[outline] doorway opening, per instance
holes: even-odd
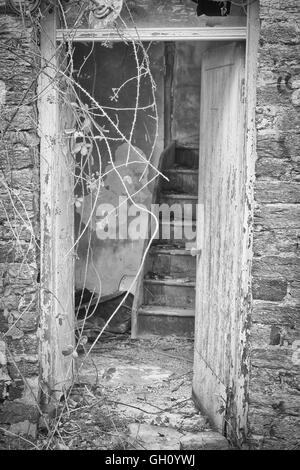
[[[238,255],[241,225],[239,218],[243,211],[243,145],[244,140],[243,99],[245,53],[243,42],[182,41],[178,42],[143,43],[138,48],[122,43],[110,45],[76,43],[73,56],[77,81],[85,91],[80,94],[81,105],[86,106],[92,119],[88,124],[84,111],[81,125],[94,135],[91,142],[84,131],[76,139],[75,200],[75,237],[78,241],[75,266],[76,312],[85,335],[92,341],[120,338],[129,340],[130,324],[132,338],[150,338],[151,348],[156,345],[153,362],[162,364],[162,355],[180,360],[180,356],[166,351],[184,350],[185,360],[191,364],[193,359],[189,354],[194,350],[195,366],[203,372],[195,374],[193,389],[196,400],[203,390],[204,365],[210,364],[216,371],[211,392],[213,411],[204,409],[211,416],[219,413],[218,430],[224,432],[224,418],[227,388],[225,384],[230,382],[231,363],[227,354],[228,344],[220,338],[223,333],[227,339],[234,320],[229,316],[219,316],[221,293],[229,300],[228,288],[232,288],[232,295],[236,295],[236,278],[230,283],[232,270],[239,261]],[[111,377],[127,369],[127,374],[143,374],[143,366],[149,372],[149,364],[118,364],[118,359],[103,370],[104,377],[112,369]],[[181,391],[191,389],[192,384],[190,375]],[[208,277],[201,275],[203,259],[207,266]],[[212,300],[204,308],[202,295]],[[157,234],[152,231],[151,216],[157,227]],[[127,358],[131,355],[127,344],[124,348]],[[194,349],[195,313],[196,317],[196,340]],[[228,245],[229,231],[233,248]],[[218,338],[218,344],[211,339],[215,334]],[[168,371],[168,359],[162,367]],[[214,354],[219,360],[214,364]],[[208,247],[208,254],[201,252]],[[217,287],[212,283],[217,278]]]
[[[45,287],[41,294],[42,313],[45,325],[44,331],[42,365],[47,386],[61,396],[61,383],[69,385],[72,379],[72,346],[65,353],[64,346],[74,341],[72,295],[74,284],[77,289],[76,315],[83,314],[82,330],[86,321],[91,319],[101,300],[109,301],[111,293],[105,294],[105,283],[97,278],[98,269],[93,244],[101,233],[112,241],[109,255],[101,271],[102,280],[106,275],[109,287],[111,279],[120,279],[114,286],[121,299],[117,313],[132,310],[131,323],[132,337],[147,334],[147,327],[139,326],[139,319],[152,316],[144,311],[144,281],[158,281],[151,276],[154,271],[150,259],[142,259],[146,242],[155,250],[165,239],[141,239],[140,234],[146,222],[137,210],[145,202],[146,210],[155,195],[166,192],[165,170],[176,176],[174,184],[178,184],[176,168],[187,166],[176,155],[173,95],[168,101],[176,77],[166,71],[174,70],[172,58],[173,43],[148,43],[153,50],[155,60],[151,60],[156,86],[145,82],[143,58],[144,41],[134,52],[134,59],[140,55],[138,71],[139,83],[161,94],[152,113],[153,103],[145,102],[137,114],[131,106],[126,108],[128,122],[116,116],[116,102],[124,91],[124,86],[112,84],[111,102],[99,108],[93,100],[93,95],[76,85],[76,94],[83,97],[80,104],[81,116],[77,112],[76,131],[69,125],[73,149],[65,148],[65,159],[57,159],[58,100],[52,100],[57,91],[52,83],[59,60],[55,50],[56,41],[70,41],[69,45],[87,48],[75,73],[80,74],[85,64],[93,57],[96,46],[110,49],[113,42],[119,42],[119,31],[108,29],[79,29],[74,35],[70,29],[56,29],[55,15],[51,14],[44,20],[46,33],[42,35],[41,47],[45,63],[55,64],[42,77],[50,92],[41,96],[41,154],[41,176],[42,182],[41,205],[42,237],[41,278]],[[196,246],[190,246],[196,257],[195,344],[194,348],[193,389],[195,401],[210,417],[219,431],[226,435],[226,423],[230,422],[234,434],[243,440],[247,422],[246,398],[248,370],[247,323],[250,301],[245,305],[249,289],[251,250],[250,224],[255,150],[255,73],[259,23],[257,2],[253,2],[247,14],[247,27],[224,25],[222,21],[212,24],[206,20],[192,27],[190,21],[183,27],[174,26],[176,19],[168,15],[168,29],[164,28],[161,23],[154,29],[144,22],[138,32],[129,27],[124,38],[128,44],[141,39],[164,41],[206,41],[209,47],[201,60],[200,95],[198,208],[202,203],[203,212],[197,215]],[[101,180],[105,177],[115,177],[134,210],[117,213],[119,220],[108,226],[108,216],[112,211],[112,205],[95,210],[99,192],[90,196],[95,185],[111,194],[111,203],[116,196],[111,189],[115,186]],[[145,165],[145,156],[138,135],[130,132],[132,141],[130,146],[124,134],[110,135],[110,129],[101,119],[111,111],[113,117],[108,121],[115,131],[133,120],[145,128],[144,139],[150,142],[154,134],[155,144],[145,172],[139,165]],[[135,262],[125,265],[139,275],[117,271],[111,275],[121,243],[113,238],[119,223],[122,227],[123,257]],[[75,227],[80,238],[76,252],[76,283],[73,283],[73,256],[67,263],[60,253],[72,253],[73,241],[70,207],[72,215],[75,195]],[[97,346],[97,339],[105,331],[112,315],[109,309],[99,323],[93,344]],[[142,181],[149,192],[137,191],[140,201],[132,202],[126,191]],[[73,182],[66,175],[66,163],[75,169],[78,193],[73,196]],[[92,147],[86,137],[91,128],[97,128],[96,145]],[[115,171],[124,160],[133,171],[124,174]],[[246,90],[243,76],[245,61],[244,42],[247,36]],[[116,144],[115,154],[111,155],[106,141],[109,134],[111,144]],[[161,316],[170,317],[165,305],[159,303]],[[247,100],[246,122],[241,112],[246,96]],[[222,256],[226,258],[226,269],[218,270]],[[177,143],[177,153],[191,148]],[[245,154],[240,145],[247,131]],[[132,242],[126,245],[129,223]],[[77,343],[84,347],[85,335],[80,336]],[[169,346],[165,345],[159,352],[168,355]],[[90,110],[94,113],[92,122],[85,110]],[[158,213],[155,226],[163,225]],[[103,371],[109,381],[113,371]],[[175,267],[170,260],[161,266]],[[55,301],[51,300],[48,292],[55,293]],[[87,278],[91,283],[91,290],[86,288]],[[97,280],[99,293],[92,286]],[[72,200],[70,205],[62,205],[65,200]],[[160,126],[156,132],[150,123]],[[184,170],[198,170],[194,165]],[[77,108],[78,104],[73,98],[72,106]],[[150,279],[145,271],[140,266],[150,271]],[[154,178],[158,171],[162,170],[159,178]],[[107,149],[100,152],[100,143]],[[128,55],[123,64],[132,59]],[[54,145],[48,144],[49,135]],[[88,41],[84,47],[79,41]],[[180,100],[181,111],[186,112]],[[150,120],[145,122],[141,113]],[[60,128],[65,129],[67,119]],[[127,84],[133,81],[130,74]],[[106,172],[102,167],[102,155]],[[239,132],[238,125],[245,127]],[[225,305],[223,298],[230,299]],[[86,212],[85,222],[81,220]],[[156,349],[156,339],[152,346]]]
[[[108,305],[115,305],[116,298],[123,300],[125,291],[128,296],[117,313],[106,326],[106,331],[127,331],[130,326],[130,308],[133,308],[131,336],[166,335],[193,336],[194,330],[197,249],[196,244],[198,198],[201,66],[203,57],[211,47],[220,48],[223,42],[195,41],[144,43],[137,47],[123,43],[102,44],[96,43],[75,43],[73,57],[76,82],[88,93],[78,90],[81,103],[88,108],[93,122],[86,125],[86,114],[82,113],[82,122],[88,132],[80,132],[75,143],[75,239],[78,240],[75,266],[76,310],[82,318],[88,310],[88,321],[84,326],[103,326],[113,311]],[[139,273],[145,252],[144,266]],[[155,227],[157,232],[152,240]],[[95,105],[93,97],[100,106]]]

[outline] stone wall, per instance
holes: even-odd
[[[38,314],[38,209],[39,173],[38,169],[39,151],[39,140],[37,134],[37,114],[35,97],[36,93],[38,65],[38,50],[34,45],[34,30],[28,25],[24,28],[22,20],[12,16],[0,14],[0,111],[1,115],[0,126],[0,197],[1,201],[0,208],[0,427],[15,432],[21,431],[29,435],[35,432],[36,410],[34,404],[38,389],[38,338],[37,334]]]
[[[300,296],[300,262],[299,253],[300,231],[300,59],[299,2],[295,0],[260,0],[261,28],[258,57],[257,107],[257,151],[255,195],[253,281],[253,308],[251,338],[251,365],[249,428],[252,438],[252,444],[260,448],[293,448],[299,440],[299,399],[300,391],[299,376],[300,354],[299,318]]]

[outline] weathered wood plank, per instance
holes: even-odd
[[[236,43],[208,49],[202,64],[200,131],[199,201],[204,207],[204,227],[197,230],[203,230],[203,248],[201,258],[198,264],[196,299],[195,368],[193,391],[219,431],[225,432],[226,405],[229,399],[228,388],[235,386],[236,372],[240,359],[237,345],[240,341],[239,332],[236,327],[240,313],[240,281],[244,215],[245,182],[244,155],[244,104],[242,98],[242,89],[244,81],[244,45]]]
[[[40,212],[41,234],[41,296],[40,343],[41,387],[44,393],[43,399],[47,401],[59,399],[70,384],[72,379],[72,356],[63,356],[63,350],[74,345],[74,312],[73,303],[74,275],[73,258],[72,254],[66,255],[73,242],[73,187],[71,162],[64,136],[64,127],[69,117],[61,115],[61,121],[59,121],[59,95],[56,77],[58,66],[58,57],[56,45],[56,16],[54,12],[44,17],[42,23],[41,45],[42,69],[39,82],[39,128],[41,139],[41,156],[40,171],[41,189]]]
[[[196,41],[213,40],[217,41],[222,40],[242,40],[246,39],[246,27],[240,27],[224,28],[220,27],[212,29],[208,27],[199,27],[193,28],[189,26],[185,28],[179,27],[148,27],[130,28],[124,29],[120,35],[120,31],[113,28],[109,28],[96,30],[84,29],[79,29],[75,31],[69,29],[67,30],[57,29],[57,41],[70,40],[74,42],[89,41],[103,41],[116,42],[137,40],[148,41],[164,41],[181,40]]]

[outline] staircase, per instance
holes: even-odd
[[[175,211],[170,220],[160,219],[159,238],[153,242],[148,254],[140,292],[141,297],[137,311],[136,336],[161,335],[193,336],[194,330],[195,296],[196,256],[192,256],[188,246],[195,244],[195,234],[191,240],[186,238],[182,222],[183,213],[185,218],[185,227],[196,233],[196,206],[198,198],[198,150],[194,149],[176,148],[173,159],[168,158],[168,167],[163,170],[169,181],[163,180],[158,189],[157,199],[160,204],[165,203],[169,205],[178,204],[182,209],[182,213]]]

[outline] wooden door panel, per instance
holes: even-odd
[[[195,398],[209,415],[219,430],[223,430],[229,390],[232,384],[236,362],[235,344],[236,324],[239,315],[240,263],[242,246],[244,175],[244,113],[243,94],[244,72],[244,45],[240,43],[232,43],[227,45],[210,49],[204,54],[201,77],[199,199],[203,214],[203,225],[198,224],[199,237],[202,253],[198,260],[197,269],[195,338],[195,358],[193,392]]]

